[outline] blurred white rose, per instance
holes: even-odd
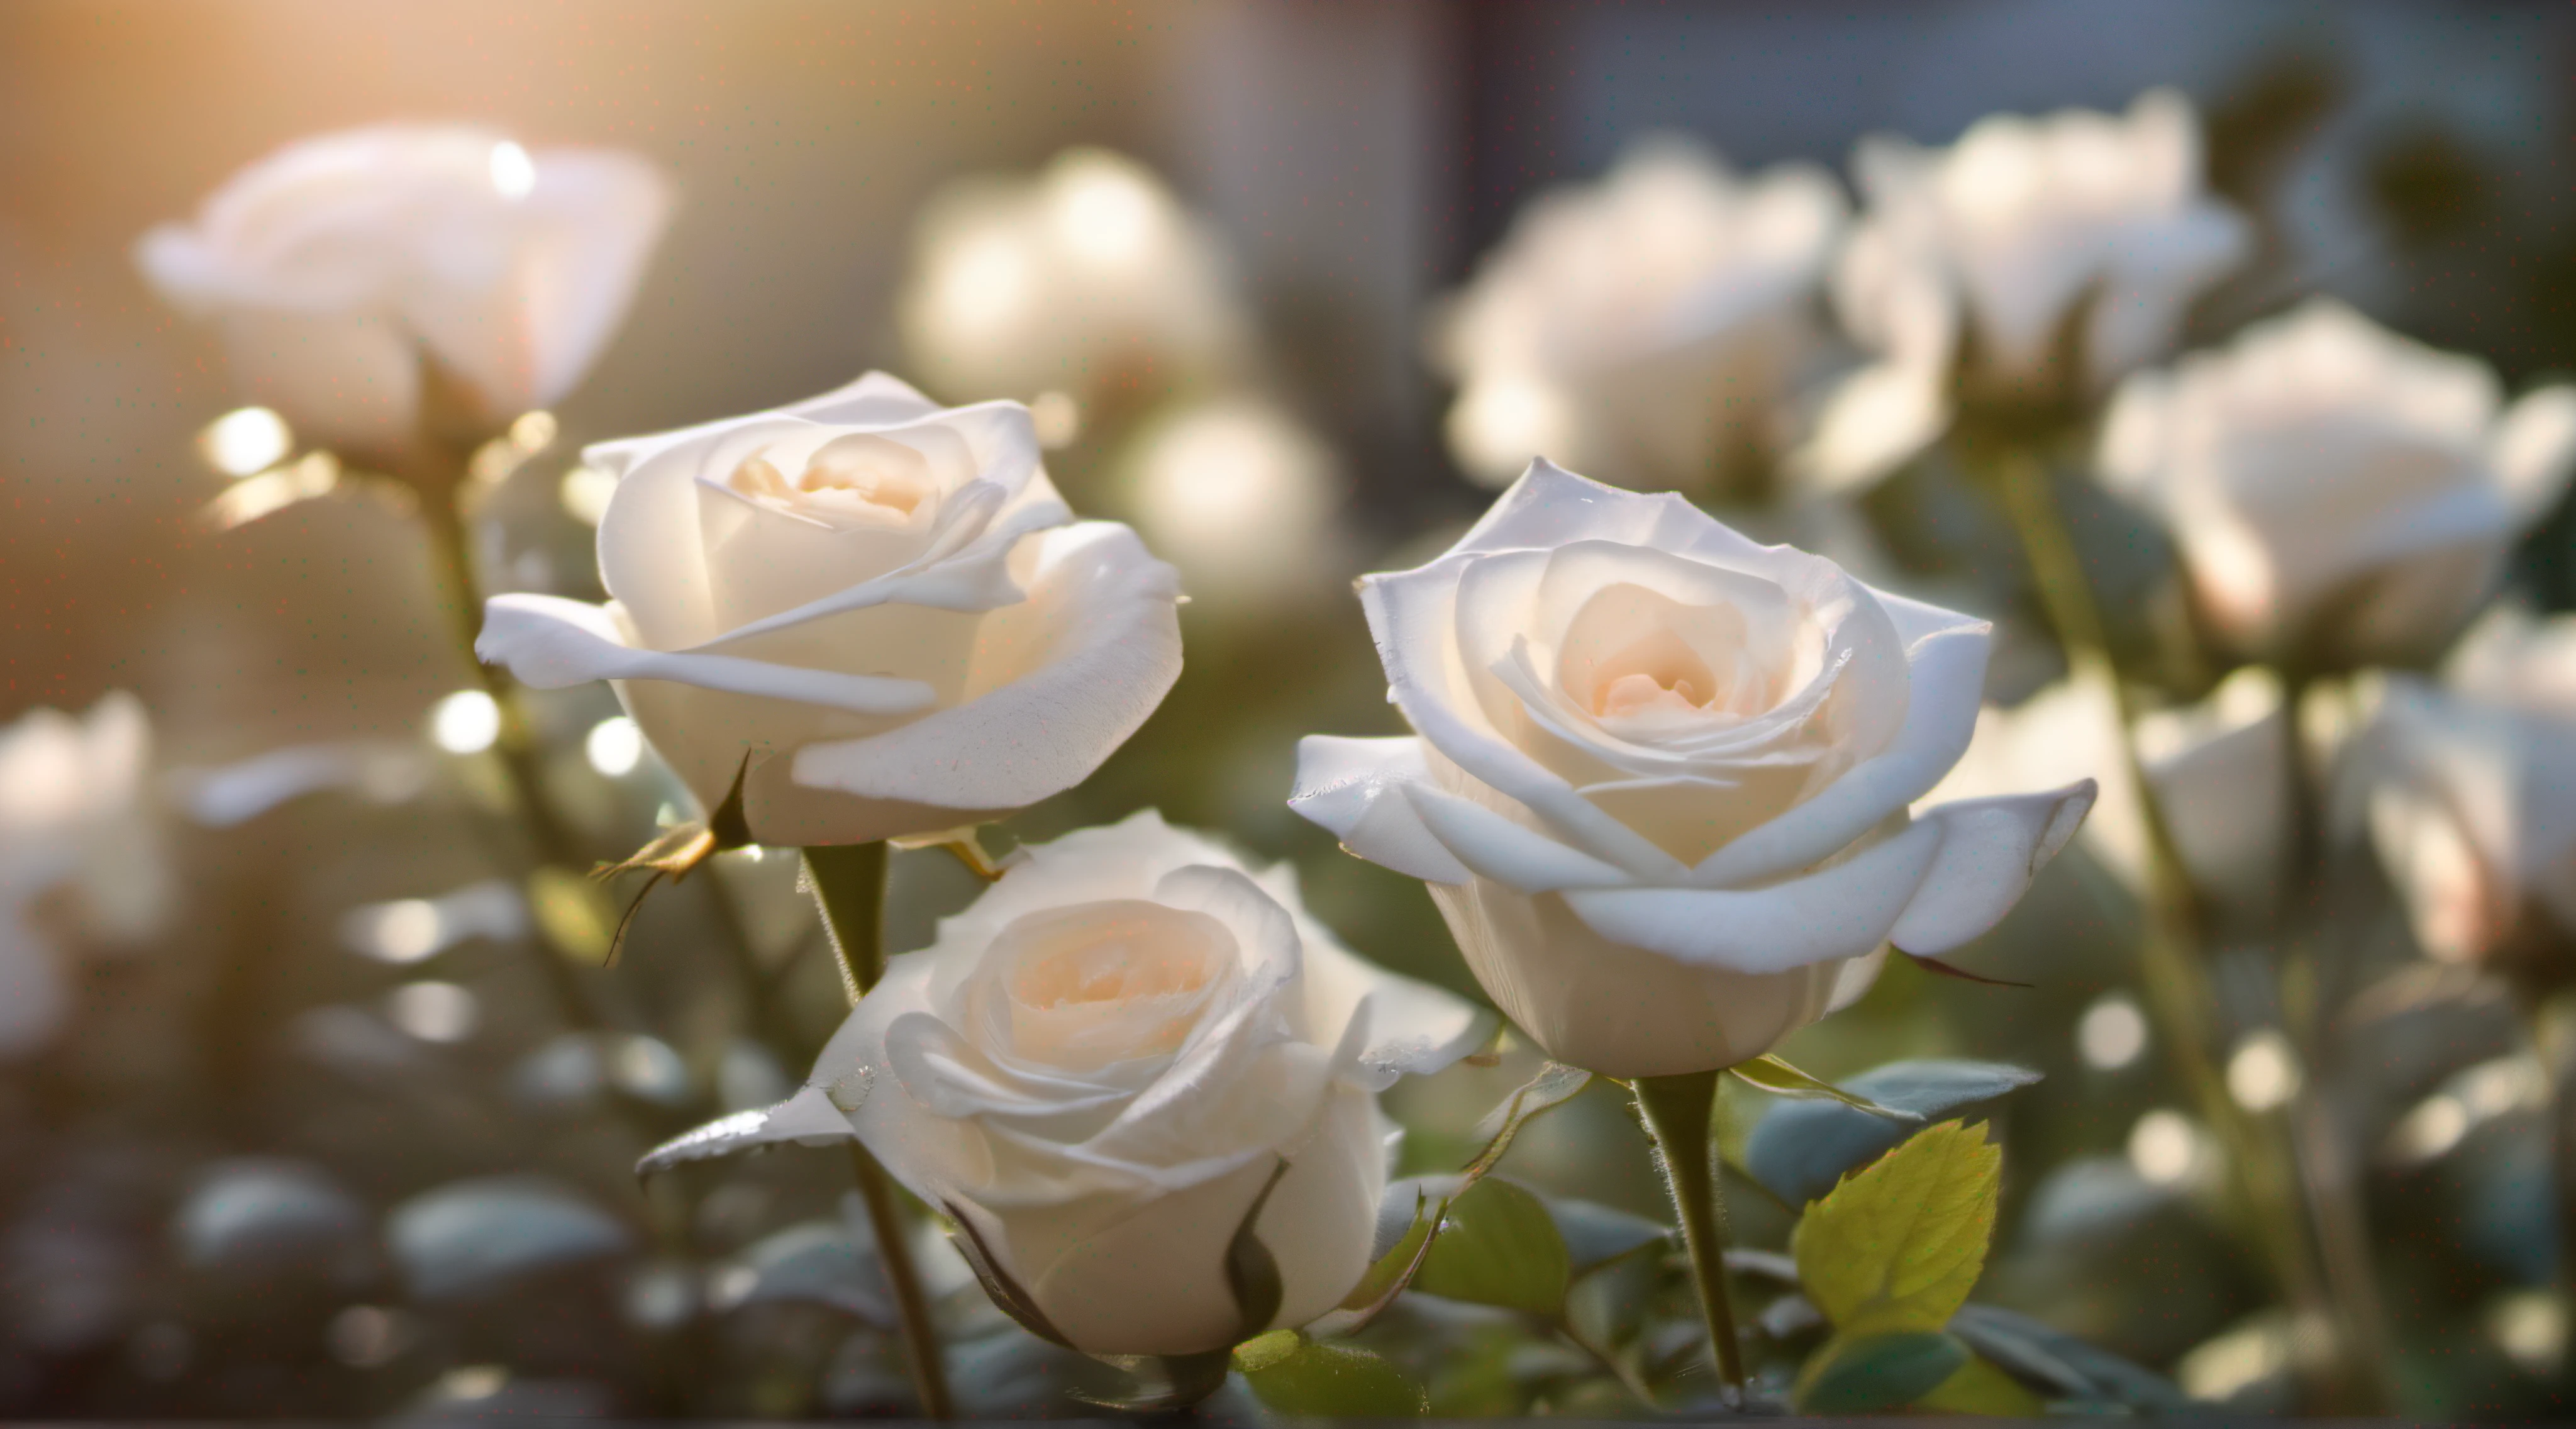
[[[670,210],[669,188],[652,165],[631,153],[586,149],[525,149],[497,131],[471,125],[382,125],[301,140],[244,169],[207,200],[193,223],[162,225],[143,237],[135,255],[149,282],[181,309],[216,319],[244,397],[280,411],[307,438],[364,452],[395,448],[414,436],[423,389],[421,354],[431,355],[482,409],[475,415],[494,430],[521,412],[554,403],[578,384],[619,325]]]
[[[2198,122],[2183,96],[2158,90],[2140,97],[2124,117],[2071,109],[2042,118],[1989,115],[1944,151],[1885,136],[1863,140],[1853,161],[1867,208],[1833,276],[1835,302],[1851,334],[1881,359],[1850,377],[1828,403],[1800,463],[1817,480],[1832,487],[1875,480],[1939,435],[1951,419],[1949,393],[1963,363],[1971,382],[2009,392],[2097,391],[2170,349],[2191,300],[2250,252],[2250,231],[2243,219],[2204,192]],[[2064,325],[2080,315],[2082,327],[2071,334],[2082,372],[2052,370]]]
[[[1222,1348],[1270,1328],[1303,1325],[1337,1306],[1366,1270],[1387,1171],[1387,1130],[1373,1095],[1404,1075],[1446,1067],[1482,1040],[1487,1019],[1455,996],[1363,963],[1304,911],[1290,867],[1255,870],[1211,839],[1169,827],[1151,811],[1037,846],[920,952],[898,956],[820,1056],[806,1090],[758,1118],[754,1140],[813,1140],[855,1134],[907,1188],[957,1221],[963,1249],[978,1249],[997,1292],[1088,1353],[1177,1355]],[[1228,1283],[1227,1252],[1246,1220],[1280,1272],[1282,1297],[1272,1314],[1248,1324]]]
[[[1631,149],[1598,184],[1545,193],[1533,202],[1434,325],[1438,363],[1461,385],[1445,428],[1452,454],[1474,480],[1500,488],[1543,451],[1636,487],[1703,485],[1740,446],[1768,452],[1778,443],[1787,389],[1817,345],[1812,303],[1844,221],[1845,201],[1830,176],[1809,165],[1786,165],[1743,178],[1688,140],[1664,135]]]
[[[1992,927],[2075,829],[2094,797],[2090,779],[2047,793],[1974,800],[1908,813],[1969,747],[1992,633],[1988,623],[1867,588],[1820,556],[1752,543],[1678,498],[1622,493],[1538,462],[1450,553],[1417,570],[1364,577],[1361,596],[1398,704],[1418,736],[1386,739],[1306,738],[1291,804],[1362,857],[1427,881],[1469,963],[1491,997],[1555,1058],[1614,1076],[1664,1075],[1726,1066],[1754,1057],[1863,988],[1884,942],[1918,956],[1946,952]]]
[[[2192,884],[2202,897],[2233,920],[2261,927],[2275,904],[2284,868],[2287,800],[2285,707],[2278,678],[2265,669],[2238,669],[2198,704],[2141,715],[2135,737],[2139,755]],[[2081,831],[2086,849],[2132,892],[2147,888],[2149,855],[2141,808],[2119,743],[2118,715],[2108,691],[2094,684],[2059,680],[2015,706],[1987,705],[1980,713],[1970,751],[1931,794],[1932,801],[1986,797],[2090,777],[2100,783],[2099,801]]]
[[[2376,709],[2345,761],[2346,808],[2360,813],[2426,954],[2447,962],[2484,961],[2529,972],[2551,965],[2562,976],[2576,942],[2576,677],[2576,617],[2558,616],[2544,622],[2502,611],[2479,627],[2451,663],[2442,686],[2408,675],[2389,676],[2379,688]]]
[[[1176,407],[1156,416],[1128,451],[1130,504],[1145,535],[1180,568],[1194,597],[1266,609],[1275,600],[1321,589],[1346,589],[1347,572],[1333,518],[1346,482],[1337,455],[1318,434],[1280,406],[1258,396],[1234,395]]]
[[[1151,172],[1131,159],[1095,148],[1063,152],[1034,178],[981,176],[958,181],[930,197],[916,222],[912,265],[897,303],[904,350],[918,371],[935,387],[961,394],[1031,399],[1044,392],[1063,392],[1087,402],[1157,390],[1237,366],[1246,356],[1249,325],[1218,239]]]
[[[2576,461],[2576,387],[2547,387],[2506,406],[2496,374],[2477,359],[2438,352],[2385,331],[2340,304],[2320,299],[2163,372],[2138,375],[2122,386],[2106,422],[2099,460],[2105,480],[2160,513],[2177,540],[2196,604],[2213,633],[2237,655],[2333,668],[2356,663],[2416,663],[2434,655],[2488,595],[2516,538],[2556,502]]]
[[[490,600],[477,652],[537,689],[610,679],[646,738],[711,810],[741,775],[752,836],[770,846],[850,843],[955,826],[1034,803],[1083,779],[1150,715],[1181,669],[1177,577],[1120,524],[1075,521],[1043,472],[1027,409],[1011,401],[943,409],[896,379],[874,372],[845,388],[783,409],[587,448],[585,462],[619,477],[597,533],[606,606],[526,593]]]
[[[138,942],[162,932],[176,908],[177,892],[151,790],[152,747],[149,717],[132,694],[109,693],[81,718],[41,707],[0,730],[0,1056],[24,1054],[44,1044],[70,1010],[66,977],[69,949],[57,946],[57,934],[88,945]]]

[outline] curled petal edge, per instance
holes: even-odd
[[[1296,777],[1288,803],[1294,812],[1333,833],[1350,854],[1402,874],[1434,883],[1461,884],[1472,881],[1474,874],[1433,835],[1404,790],[1427,782],[1429,775],[1420,740],[1411,736],[1362,738],[1310,734],[1299,741]]]
[[[1936,807],[1891,837],[1821,871],[1758,889],[1639,888],[1574,890],[1564,894],[1568,907],[1606,939],[1687,962],[1751,973],[1778,972],[1836,959],[1864,957],[1885,941],[1910,954],[1930,956],[1958,946],[1992,928],[2018,901],[2037,872],[2074,834],[2098,792],[2090,779],[2053,792],[1954,802]]]
[[[514,678],[536,689],[561,689],[597,680],[655,679],[736,694],[782,699],[873,716],[912,714],[935,704],[934,691],[924,682],[898,678],[821,672],[728,655],[640,650],[625,644],[607,608],[553,596],[517,593],[494,597],[487,603],[484,627],[476,642],[476,654],[483,662],[507,666]]]
[[[1115,522],[1083,522],[1047,531],[1030,599],[1079,603],[1044,664],[962,703],[874,736],[809,744],[794,752],[791,777],[801,787],[963,810],[1010,810],[1059,792],[1087,777],[1151,715],[1177,680],[1182,666],[1177,572],[1148,553],[1132,530]]]

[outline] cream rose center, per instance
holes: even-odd
[[[912,446],[873,435],[863,434],[839,437],[814,450],[792,481],[781,469],[779,460],[794,460],[776,445],[743,459],[725,479],[727,487],[767,507],[840,528],[913,528],[935,518],[944,488],[927,455]]]
[[[1212,995],[1228,981],[1237,959],[1236,939],[1222,923],[1207,915],[1140,900],[1110,900],[1030,915],[1006,927],[994,947],[1012,1052],[1034,1063],[1079,1070],[1176,1052],[1197,1025]]]
[[[1749,611],[1733,604],[1688,605],[1644,586],[1618,583],[1594,593],[1576,613],[1559,647],[1558,689],[1569,702],[1621,737],[1649,740],[1752,719],[1776,709],[1820,669],[1823,642],[1811,617],[1782,600],[1780,610]]]

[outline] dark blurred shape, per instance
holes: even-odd
[[[2493,184],[2474,151],[2444,127],[2422,122],[2391,136],[2368,159],[2361,179],[2376,211],[2402,246],[2414,251],[2463,235],[2486,220],[2495,197]]]
[[[474,1299],[504,1291],[522,1278],[619,1254],[630,1245],[631,1235],[623,1224],[567,1189],[536,1177],[502,1176],[454,1182],[397,1206],[388,1218],[387,1235],[412,1296],[430,1302]]]
[[[310,1279],[347,1286],[365,1281],[376,1267],[374,1239],[366,1208],[323,1167],[309,1162],[261,1157],[228,1158],[207,1168],[174,1219],[173,1236],[183,1263],[191,1270],[260,1282],[288,1278]]]

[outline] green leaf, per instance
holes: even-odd
[[[1497,1165],[1523,1126],[1534,1117],[1573,1098],[1588,1086],[1594,1074],[1582,1069],[1550,1062],[1477,1125],[1475,1134],[1488,1142],[1483,1150],[1463,1171],[1471,1180],[1485,1176]]]
[[[1752,1127],[1741,1148],[1740,1162],[1746,1172],[1793,1210],[1826,1195],[1844,1174],[1870,1162],[1902,1142],[1926,1119],[1956,1114],[2041,1079],[2037,1071],[2008,1064],[1954,1059],[1906,1059],[1873,1068],[1847,1080],[1844,1089],[1882,1106],[1916,1114],[1914,1124],[1894,1122],[1831,1101],[1788,1099],[1775,1102]]]
[[[1874,1116],[1897,1122],[1918,1123],[1924,1119],[1916,1113],[1887,1106],[1804,1073],[1776,1056],[1766,1055],[1728,1068],[1737,1078],[1775,1095],[1797,1098],[1830,1100]]]
[[[2044,1411],[2046,1402],[1992,1362],[1972,1354],[1968,1361],[1931,1392],[1913,1401],[1914,1406],[1924,1410],[1999,1418],[2021,1419],[2038,1418]]]
[[[2028,1316],[1997,1307],[1971,1303],[1955,1314],[1950,1327],[1980,1355],[2007,1371],[2050,1401],[2088,1401],[2116,1404],[2150,1413],[2174,1413],[2187,1409],[2191,1401],[2177,1386],[2162,1376]]]
[[[1417,1184],[1413,1190],[1413,1210],[1411,1222],[1390,1248],[1373,1262],[1362,1278],[1337,1308],[1306,1327],[1309,1334],[1318,1338],[1335,1338],[1357,1332],[1375,1319],[1412,1283],[1427,1259],[1450,1198],[1445,1192],[1436,1199]],[[1390,1196],[1400,1193],[1404,1186],[1390,1187]]]
[[[1905,1407],[1940,1387],[1971,1360],[1967,1347],[1952,1336],[1935,1331],[1908,1331],[1859,1337],[1838,1336],[1818,1349],[1801,1375],[1794,1406],[1804,1414],[1837,1415],[1881,1412]]]
[[[1429,1294],[1518,1310],[1555,1319],[1561,1314],[1570,1271],[1569,1251],[1552,1215],[1539,1198],[1513,1182],[1490,1177],[1471,1184],[1449,1204],[1413,1288]]]
[[[1250,1337],[1266,1330],[1279,1311],[1285,1291],[1276,1259],[1253,1230],[1270,1196],[1291,1165],[1282,1157],[1242,1218],[1228,1248],[1224,1264],[1225,1277],[1241,1314],[1237,1337]]]
[[[1424,1388],[1382,1357],[1349,1345],[1318,1343],[1292,1331],[1281,1331],[1248,1342],[1234,1350],[1234,1363],[1261,1404],[1285,1416],[1349,1419],[1411,1418],[1427,1414],[1428,1404]]]
[[[1992,1233],[2000,1180],[2001,1148],[1989,1142],[1984,1129],[1950,1121],[1924,1131],[1851,1177],[1805,1212],[1792,1235],[1791,1248],[1809,1298],[1846,1337],[1941,1329],[1964,1302],[1981,1271]]]
[[[1668,1247],[1675,1243],[1675,1231],[1664,1223],[1614,1208],[1574,1198],[1547,1197],[1546,1204],[1567,1247],[1573,1273],[1580,1276],[1612,1260],[1650,1245]]]

